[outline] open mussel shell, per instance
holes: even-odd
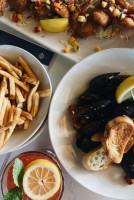
[[[109,100],[102,100],[98,101],[95,101],[95,102],[88,105],[80,106],[79,106],[76,108],[74,116],[77,118],[83,118],[87,119],[88,118],[90,119],[91,116],[95,116],[96,115],[107,107],[111,104],[111,101]]]
[[[76,142],[76,146],[82,150],[83,152],[87,153],[93,149],[97,147],[102,143],[98,142],[93,142],[90,138],[83,136],[79,136],[81,137],[77,138]]]
[[[95,90],[98,91],[115,91],[118,85],[123,81],[131,75],[120,75],[119,76],[120,72],[116,72],[114,73],[108,73],[100,75],[96,77],[90,81],[89,86],[90,88]]]
[[[116,104],[116,105],[113,111],[113,117],[115,117],[119,116],[124,115],[134,118],[134,100],[127,100],[119,104]]]
[[[81,144],[81,150],[86,153],[87,153],[93,149],[99,146],[100,146],[101,143],[99,142],[94,142],[90,140],[87,138],[83,139],[83,140]]]
[[[134,179],[134,147],[132,147],[128,152],[124,154],[121,164],[122,167],[125,173],[129,178]]]
[[[87,124],[87,125],[82,127],[79,131],[79,134],[87,136],[92,137],[92,135],[98,132],[102,132],[106,129],[105,128],[106,123],[110,120],[108,119],[102,119],[94,121],[89,124]]]
[[[79,133],[79,135],[76,140],[76,146],[82,150],[82,151],[87,153],[88,152],[93,149],[99,146],[101,144],[100,140],[99,142],[95,142],[91,140],[91,138],[95,133],[99,132],[103,132],[105,128],[106,122],[107,124],[108,119],[102,119],[95,121],[85,126],[80,129],[78,135]]]
[[[101,100],[101,97],[97,94],[91,90],[89,89],[87,89],[84,93],[80,95],[78,99],[77,106],[85,105],[89,104],[88,105],[98,100]]]

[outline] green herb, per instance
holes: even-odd
[[[14,184],[19,187],[22,182],[23,177],[24,173],[24,166],[22,162],[19,158],[16,158],[15,161],[13,168],[13,174]]]
[[[4,200],[23,200],[23,193],[21,188],[17,187],[14,188],[12,188],[8,193],[7,192],[3,199]]]

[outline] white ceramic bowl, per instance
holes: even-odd
[[[120,166],[111,166],[106,170],[99,172],[95,172],[86,170],[82,165],[81,159],[84,154],[75,146],[75,139],[76,131],[72,127],[70,118],[68,110],[69,105],[75,102],[77,97],[86,90],[89,82],[92,78],[98,75],[110,72],[119,72],[131,74],[134,74],[134,50],[130,49],[110,49],[93,54],[74,66],[64,77],[61,81],[53,97],[50,108],[49,117],[49,128],[51,141],[56,154],[61,163],[68,173],[78,182],[83,186],[92,191],[101,195],[117,199],[134,199],[134,185],[127,185],[124,179],[124,173]]]
[[[41,98],[40,101],[39,111],[37,115],[30,123],[29,129],[24,131],[25,130],[18,130],[13,133],[9,141],[5,146],[0,152],[0,154],[2,154],[13,151],[13,150],[18,148],[28,141],[37,131],[40,127],[45,119],[46,118],[50,102],[51,97],[47,97],[45,98]],[[14,62],[17,60],[18,56],[22,56],[28,63],[37,77],[40,81],[40,89],[50,89],[52,90],[51,82],[47,72],[44,67],[39,61],[39,60],[34,57],[33,55],[26,51],[20,48],[14,46],[6,45],[1,45],[0,48],[0,55],[12,62]]]

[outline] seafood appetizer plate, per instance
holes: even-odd
[[[74,105],[79,97],[89,86],[89,82],[94,78],[100,75],[108,73],[115,73],[108,79],[104,77],[103,82],[100,82],[100,87],[103,83],[108,89],[109,87],[113,88],[130,75],[134,75],[134,50],[130,49],[120,48],[118,49],[112,49],[106,50],[93,54],[77,64],[65,75],[59,84],[53,97],[50,108],[49,117],[49,128],[51,141],[54,149],[58,158],[63,166],[72,177],[83,186],[92,191],[101,195],[117,199],[126,199],[126,200],[134,198],[134,185],[128,185],[124,178],[125,174],[120,164],[111,164],[107,169],[98,171],[88,170],[83,167],[82,160],[83,157],[88,150],[85,148],[83,153],[77,146],[80,146],[80,142],[76,147],[76,138],[77,130],[73,128],[70,114],[69,109],[70,105]],[[97,159],[103,165],[99,167],[105,167],[106,163],[99,159],[99,154],[105,153],[101,149],[96,155],[95,160],[89,160],[86,167],[90,168],[89,163],[95,162],[92,168],[97,166]],[[128,111],[131,106],[133,107],[133,102],[131,102],[123,112],[127,112],[128,113],[122,113],[123,109],[118,107],[119,114],[113,106],[113,110],[116,112],[115,116],[126,114],[126,115],[131,116]],[[102,108],[108,105],[110,100],[107,100],[102,96],[106,94],[106,90],[101,88],[99,92],[101,96],[105,101],[103,102]],[[94,113],[97,108],[98,110],[98,115],[101,109],[101,105],[96,104],[95,108],[95,102],[94,101]],[[108,117],[111,111],[108,107],[105,117],[109,122]],[[105,85],[109,80],[113,80],[113,85]],[[97,115],[94,115],[94,121],[99,120]],[[130,167],[129,158],[125,164]],[[96,96],[91,94],[89,97],[96,98]],[[120,72],[123,76],[117,75],[119,74],[115,72]],[[100,125],[96,123],[95,129]],[[90,116],[87,116],[86,120],[89,120]],[[110,151],[114,151],[114,147],[112,147]],[[100,121],[104,117],[100,116]],[[83,95],[81,99],[86,97]],[[90,126],[88,131],[91,131]],[[77,140],[80,135],[77,135]],[[130,120],[132,125],[134,123]],[[106,158],[104,154],[104,160]],[[121,106],[122,104],[116,105]],[[82,112],[85,113],[84,109]],[[106,128],[103,126],[104,130]],[[91,155],[93,156],[93,151]]]
[[[100,38],[99,38],[94,35],[95,36],[90,36],[86,39],[82,39],[78,38],[78,43],[80,47],[80,51],[78,52],[64,53],[63,51],[65,47],[65,43],[68,43],[70,46],[69,41],[69,39],[71,35],[67,29],[65,32],[57,33],[52,33],[44,31],[36,33],[34,31],[35,27],[39,25],[39,22],[32,21],[29,17],[31,15],[29,11],[24,11],[23,16],[24,22],[26,22],[25,25],[22,23],[15,23],[11,18],[13,17],[11,17],[14,12],[15,11],[10,11],[9,7],[5,9],[4,15],[0,17],[0,23],[5,25],[21,33],[29,38],[34,41],[39,43],[41,45],[48,48],[57,53],[73,61],[78,62],[89,55],[95,52],[96,47],[98,46],[102,48],[104,51],[104,49],[113,48],[133,48],[134,46],[134,30],[132,29],[126,29],[125,27],[121,27],[120,29],[120,33],[115,37],[111,37],[106,39],[106,37],[110,37],[105,33],[101,33],[104,32],[102,28],[100,32],[99,30],[99,34]],[[110,31],[111,33],[112,28],[111,26]],[[113,32],[115,29],[115,27],[113,27]],[[79,28],[79,30],[83,30],[81,29]]]

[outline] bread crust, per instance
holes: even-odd
[[[134,133],[130,138],[125,148],[124,153],[127,153],[134,144]]]

